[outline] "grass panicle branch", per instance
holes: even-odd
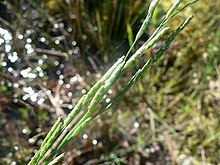
[[[48,165],[54,165],[58,163],[62,158],[63,160],[63,158],[65,154],[66,153],[63,153],[61,154],[52,160]]]
[[[83,95],[79,101],[78,101],[73,110],[72,110],[64,121],[64,128],[68,126],[78,113],[79,113],[83,106],[83,101],[85,100],[86,96],[87,95]]]
[[[123,56],[116,61],[118,62],[115,62],[115,63],[103,76],[89,91],[85,97],[83,101],[83,105],[85,105],[92,97],[93,99],[93,97],[97,91],[103,84],[112,74],[114,71],[118,66],[124,59],[124,56]]]
[[[135,84],[138,79],[142,76],[145,71],[151,64],[156,62],[165,52],[169,47],[171,43],[175,38],[189,23],[193,17],[192,15],[191,15],[170,35],[169,36],[165,42],[157,52],[146,62],[142,68],[138,70],[130,80],[121,90],[110,102],[100,109],[102,110],[100,111],[107,110],[113,106],[114,105],[116,105],[116,103],[131,87],[131,86]]]
[[[125,68],[127,68],[131,66],[140,55],[153,46],[156,42],[160,40],[164,34],[168,31],[169,27],[162,29],[159,33],[148,42],[144,43],[129,59],[126,63],[125,66]]]
[[[183,0],[176,0],[169,10],[168,11],[165,17],[167,20],[170,16],[171,18],[171,16],[175,11]]]
[[[189,16],[177,29],[168,36],[164,43],[156,53],[146,61],[144,65],[139,69],[136,72],[131,78],[109,103],[104,104],[101,108],[97,108],[99,103],[102,101],[104,96],[107,92],[115,83],[119,79],[121,75],[127,68],[131,67],[134,62],[145,52],[154,46],[155,43],[164,38],[164,34],[168,32],[169,27],[164,27],[169,20],[179,13],[185,8],[196,2],[198,0],[193,0],[184,7],[178,11],[177,10],[178,6],[181,4],[182,0],[175,1],[166,14],[162,19],[159,25],[148,40],[133,54],[129,57],[131,51],[134,47],[137,42],[144,33],[148,27],[151,19],[153,15],[155,9],[158,4],[159,0],[153,0],[150,5],[147,15],[140,29],[135,37],[134,41],[126,55],[118,59],[115,63],[103,76],[89,91],[86,95],[83,95],[74,108],[63,122],[61,116],[57,121],[51,129],[46,137],[42,143],[41,147],[33,157],[29,163],[29,165],[48,164],[55,164],[62,158],[64,154],[59,155],[58,157],[54,158],[64,146],[64,145],[79,133],[98,115],[103,112],[107,110],[117,103],[123,96],[140,78],[147,69],[161,57],[168,48],[177,35],[187,26],[193,17],[194,16]],[[79,120],[74,121],[75,117],[79,115]],[[50,148],[53,146],[53,149]]]
[[[138,40],[144,33],[148,27],[151,19],[153,15],[155,9],[159,1],[160,0],[153,0],[150,5],[149,8],[148,13],[143,23],[136,36],[135,39],[134,43],[136,43]]]
[[[155,9],[158,4],[159,0],[153,0],[150,4],[148,11],[148,13],[144,21],[141,26],[141,27],[137,33],[135,37],[135,39],[133,43],[127,53],[125,57],[125,59],[126,61],[129,56],[135,45],[140,38],[145,32],[149,25],[151,19],[153,15]]]

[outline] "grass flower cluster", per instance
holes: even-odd
[[[160,48],[154,55],[148,59],[142,67],[138,69],[134,75],[131,78],[117,94],[113,97],[111,101],[102,106],[98,106],[103,99],[104,96],[120,77],[124,73],[126,69],[132,66],[133,64],[141,55],[154,46],[155,43],[164,38],[170,27],[165,27],[166,23],[176,15],[184,9],[190,5],[196,2],[196,0],[193,0],[180,9],[181,0],[176,0],[162,19],[158,27],[151,36],[135,53],[131,54],[134,47],[137,42],[144,33],[148,27],[151,19],[153,15],[155,9],[159,2],[159,0],[153,0],[150,5],[147,15],[141,27],[136,36],[134,41],[126,55],[118,59],[114,64],[93,87],[89,91],[87,94],[83,95],[74,108],[70,113],[66,119],[62,120],[62,117],[59,117],[42,143],[40,148],[33,157],[29,163],[29,165],[33,165],[44,164],[42,165],[51,164],[49,165],[55,164],[65,155],[63,154],[55,157],[63,147],[67,143],[87,126],[96,116],[112,107],[136,82],[150,66],[158,60],[164,53],[168,48],[171,43],[175,38],[187,25],[191,20],[194,16],[189,16],[178,28],[169,35]],[[73,120],[77,117],[78,120]]]

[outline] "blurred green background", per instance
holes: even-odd
[[[126,53],[146,14],[150,1],[146,0],[99,0],[88,1],[80,0],[49,0],[43,1],[35,0],[31,1],[25,0],[2,0],[0,4],[0,135],[0,164],[26,164],[41,143],[46,134],[59,115],[67,115],[80,97],[96,82],[118,57]],[[161,60],[149,68],[142,78],[113,109],[102,114],[87,128],[66,146],[64,150],[66,154],[62,164],[133,164],[137,165],[166,164],[190,165],[195,164],[220,164],[220,58],[219,51],[220,39],[220,2],[215,0],[201,0],[173,19],[169,25],[173,31],[189,14],[195,14],[195,18],[174,42]],[[136,49],[150,36],[159,23],[162,16],[171,5],[173,1],[169,0],[160,2],[149,28],[138,43]],[[143,56],[122,78],[106,98],[106,103],[120,89],[135,69],[147,57]],[[154,53],[162,43],[158,42],[148,54]]]

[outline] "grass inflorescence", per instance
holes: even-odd
[[[59,155],[58,157],[54,158],[68,141],[69,141],[74,137],[88,125],[96,116],[110,108],[117,103],[118,100],[132,87],[148,68],[160,58],[168,48],[177,35],[187,26],[193,17],[194,16],[189,16],[181,25],[168,36],[164,43],[157,52],[150,57],[141,68],[139,68],[136,72],[131,78],[117,94],[113,98],[110,102],[100,107],[99,104],[103,99],[103,98],[108,91],[115,83],[125,71],[128,68],[132,66],[132,65],[141,55],[154,46],[154,44],[165,37],[169,30],[169,27],[165,27],[166,23],[181,11],[185,8],[196,1],[192,1],[181,9],[179,7],[182,1],[180,0],[175,1],[161,21],[158,27],[147,41],[137,50],[132,54],[131,53],[135,45],[140,38],[144,33],[148,27],[151,19],[153,15],[155,9],[158,4],[158,0],[153,0],[150,5],[148,13],[129,50],[126,55],[118,59],[115,63],[103,76],[90,90],[87,94],[83,95],[75,107],[70,113],[63,123],[61,116],[51,129],[42,144],[40,148],[30,161],[28,165],[48,164],[50,161],[50,164],[54,164],[62,158],[64,154]],[[74,121],[74,118],[79,115],[80,116],[77,122]],[[83,115],[79,114],[84,111]]]

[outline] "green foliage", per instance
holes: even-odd
[[[130,44],[132,42],[132,38],[133,32],[131,27],[134,27],[138,20],[139,20],[145,15],[144,11],[145,12],[149,4],[145,1],[139,0],[135,2],[131,0],[125,1],[82,1],[78,0],[73,2],[69,0],[66,4],[62,1],[47,0],[46,6],[50,9],[52,16],[54,13],[58,14],[62,14],[65,19],[69,20],[69,26],[71,26],[73,31],[72,30],[71,34],[75,40],[79,45],[83,54],[87,56],[90,52],[87,51],[88,44],[92,46],[91,50],[98,50],[93,53],[98,53],[101,58],[108,61],[109,55],[121,41],[121,39],[126,37],[126,32],[127,32]]]
[[[18,108],[18,113],[23,117],[21,118],[28,119],[28,110],[25,108]]]
[[[4,92],[6,92],[8,89],[9,88],[5,85],[0,85],[0,90]]]

